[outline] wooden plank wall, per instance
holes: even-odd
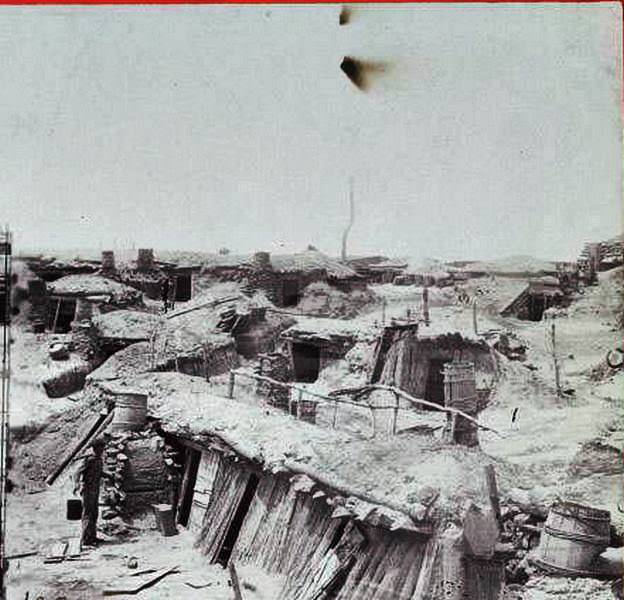
[[[356,599],[360,600],[411,600],[416,587],[428,539],[399,531],[392,532],[364,525],[362,529],[369,543],[360,551],[345,583],[337,597],[338,600]]]
[[[331,518],[333,507],[328,506],[323,497],[314,500],[308,491],[297,491],[285,475],[276,476],[253,470],[244,463],[231,461],[215,453],[211,459],[218,462],[213,489],[203,520],[202,528],[196,544],[212,563],[216,559],[223,539],[252,472],[259,476],[259,483],[232,553],[231,560],[237,564],[250,565],[261,569],[267,573],[284,576],[285,584],[275,600],[308,600],[321,564],[340,537],[346,518]],[[391,531],[357,522],[357,526],[368,541],[357,552],[344,584],[337,596],[337,600],[442,600],[445,596],[445,555],[438,539],[399,530]],[[466,582],[465,597],[474,600],[497,600],[502,584],[502,572],[498,565],[487,562],[468,562],[461,578]],[[463,551],[459,551],[457,564],[464,562]]]
[[[220,458],[212,494],[203,519],[201,531],[195,544],[207,558],[209,562],[214,562],[217,558],[223,540],[245,490],[251,471],[238,462]]]
[[[200,532],[205,513],[209,504],[216,478],[220,462],[220,458],[218,454],[214,452],[202,452],[195,483],[193,493],[192,503],[189,516],[188,527],[192,532]]]

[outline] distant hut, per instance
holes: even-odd
[[[314,249],[309,249],[297,254],[272,255],[266,252],[258,252],[251,256],[215,255],[205,260],[200,275],[203,280],[244,282],[252,290],[262,290],[275,306],[286,307],[298,305],[304,290],[309,284],[316,282],[325,282],[338,289],[348,292],[352,290],[365,287],[365,281],[352,269]]]
[[[426,400],[444,405],[444,366],[454,361],[468,361],[475,364],[477,378],[483,389],[494,377],[496,370],[496,363],[493,350],[484,340],[457,332],[447,332],[419,334],[417,324],[396,324],[385,327],[378,339],[370,370],[369,382],[393,386],[403,390],[415,398]]]
[[[54,332],[68,332],[73,321],[88,318],[95,313],[142,306],[142,294],[135,289],[99,275],[88,274],[86,275],[69,275],[56,280],[47,285],[47,292],[48,298],[47,307],[46,328]]]
[[[546,310],[552,307],[561,305],[565,297],[560,285],[559,279],[551,276],[545,276],[530,281],[527,287],[507,306],[501,312],[501,316],[507,317],[512,316],[522,320],[539,321],[541,320]]]

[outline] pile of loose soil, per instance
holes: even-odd
[[[338,318],[352,318],[362,313],[363,309],[379,302],[377,297],[370,289],[358,290],[346,293],[336,289],[323,282],[316,282],[307,286],[304,290],[303,295],[297,307],[301,312],[308,315]]]
[[[13,467],[10,472],[10,477],[13,483],[22,488],[44,484],[45,480],[61,462],[77,441],[87,434],[99,412],[104,408],[104,402],[95,398],[90,401],[81,400],[73,407],[61,413],[49,417],[43,424],[36,426],[25,426],[11,430],[11,456],[13,460]]]

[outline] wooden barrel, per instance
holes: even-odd
[[[610,538],[610,512],[570,502],[561,502],[552,506],[542,532],[538,553],[538,561],[551,568],[559,568],[564,571],[585,571],[589,569],[592,562],[607,548]]]
[[[120,431],[139,430],[145,425],[147,414],[147,394],[123,392],[125,393],[115,393],[115,406],[113,418],[110,427],[112,431]]]

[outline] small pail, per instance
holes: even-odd
[[[80,499],[72,498],[67,500],[67,520],[80,520],[82,516],[82,502]]]

